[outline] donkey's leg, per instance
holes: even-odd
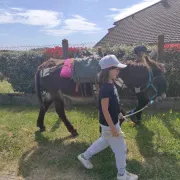
[[[37,121],[37,127],[41,128],[40,129],[40,133],[41,132],[45,131],[46,127],[44,125],[44,120],[45,114],[50,106],[53,102],[51,95],[48,93],[47,93],[43,101],[43,105],[41,105]]]
[[[143,92],[139,93],[136,94],[138,100],[138,104],[135,110],[133,111],[135,112],[143,108],[147,105],[149,100],[148,100]],[[143,111],[138,112],[135,116],[135,118],[136,116],[135,121],[136,119],[135,124],[139,124],[142,118],[142,115]]]
[[[78,134],[76,128],[75,130],[73,126],[67,118],[66,116],[64,104],[63,100],[61,98],[57,98],[59,99],[54,100],[56,111],[59,116],[60,120],[61,118],[63,122],[68,130],[72,135],[74,137],[78,136]]]

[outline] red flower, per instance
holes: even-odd
[[[44,50],[44,54],[50,57],[58,58],[62,57],[63,53],[62,47],[57,46],[53,48],[47,48]],[[71,56],[72,55],[77,52],[87,49],[88,48],[78,47],[80,48],[70,47],[69,48],[68,50],[70,54],[71,52]]]
[[[164,48],[167,49],[175,48],[180,50],[180,44],[166,44],[165,43]]]

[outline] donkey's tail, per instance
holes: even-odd
[[[40,87],[40,71],[42,70],[38,70],[36,73],[34,79],[35,77],[35,89],[36,95],[41,106],[43,103]]]

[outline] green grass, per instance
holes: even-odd
[[[12,87],[11,84],[4,80],[2,81],[0,81],[0,93],[13,93],[14,92]]]
[[[0,123],[0,178],[2,173],[7,174],[12,171],[17,171],[17,175],[24,179],[43,180],[110,180],[116,180],[116,171],[114,155],[109,148],[93,157],[92,161],[94,165],[94,169],[89,171],[83,168],[81,164],[77,160],[76,156],[80,153],[86,150],[86,148],[98,138],[99,134],[97,112],[94,107],[78,107],[66,112],[70,120],[77,129],[80,135],[75,139],[71,139],[63,123],[59,121],[57,116],[52,109],[46,114],[45,123],[47,131],[43,133],[38,133],[36,126],[36,121],[39,109],[30,107],[0,107],[0,115],[1,113]],[[124,123],[122,128],[126,136],[126,141],[128,149],[127,169],[132,172],[138,174],[140,180],[173,180],[180,179],[180,113],[170,111],[166,113],[161,113],[154,115],[147,113],[144,115],[142,124],[138,127],[134,127],[128,122]]]

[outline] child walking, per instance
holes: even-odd
[[[115,155],[117,171],[118,171],[117,176],[117,180],[137,180],[139,176],[129,173],[126,169],[126,145],[123,134],[120,127],[119,123],[119,119],[118,117],[120,113],[120,100],[118,95],[117,90],[114,84],[114,81],[117,77],[121,68],[125,68],[127,66],[119,62],[115,55],[107,55],[100,60],[99,63],[101,70],[99,77],[100,86],[99,97],[99,121],[101,128],[102,132],[101,133],[101,137],[96,141],[83,153],[78,156],[79,161],[83,164],[85,168],[90,169],[94,168],[89,159],[94,155],[110,146]]]

